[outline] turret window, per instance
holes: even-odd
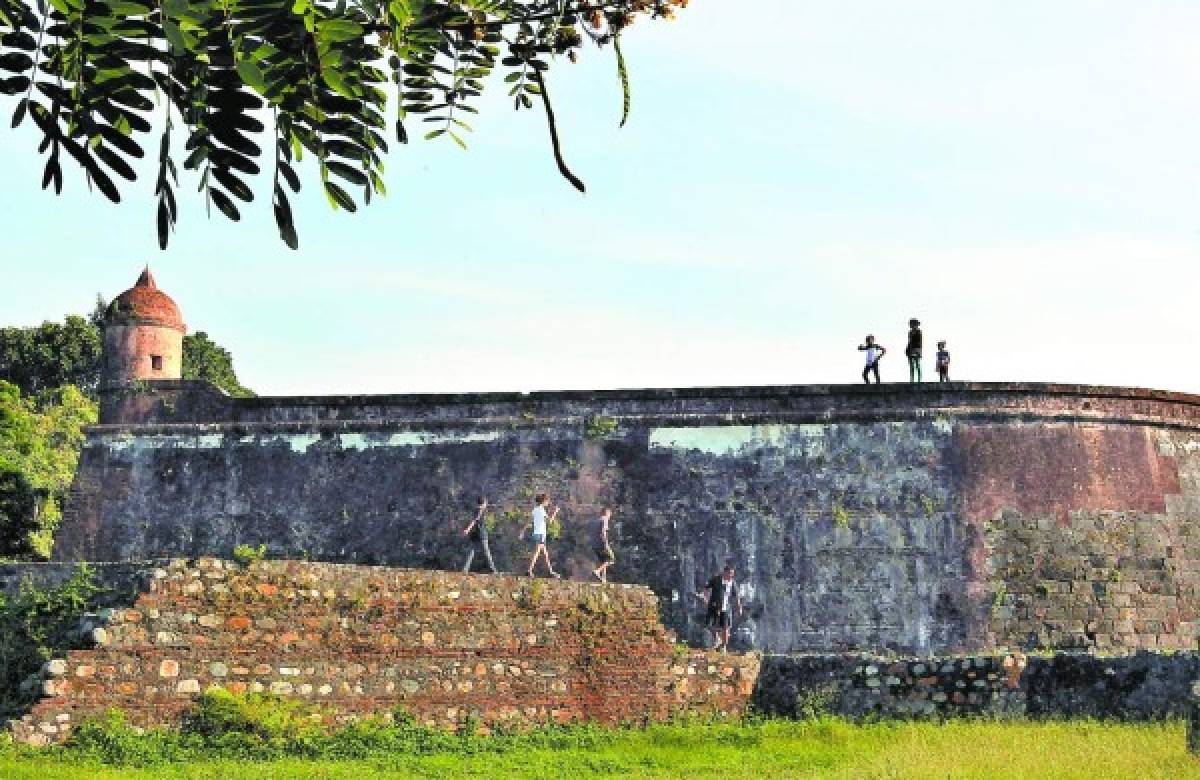
[[[158,355],[150,355],[152,370],[157,371],[163,371],[163,360],[162,356]]]

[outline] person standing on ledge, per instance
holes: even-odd
[[[866,335],[865,343],[857,348],[861,351],[866,351],[866,364],[862,375],[865,383],[870,384],[870,380],[869,376],[873,373],[876,384],[880,383],[880,378],[878,366],[879,362],[886,353],[886,347],[876,344],[874,335]]]
[[[559,574],[553,569],[546,545],[549,521],[553,521],[558,516],[559,508],[555,508],[548,519],[546,507],[549,503],[549,497],[545,492],[536,496],[531,522],[532,529],[531,540],[534,547],[534,553],[529,565],[528,575],[533,578],[536,565],[540,557],[544,557],[548,571],[552,577],[560,578]]]
[[[595,552],[598,559],[598,566],[593,571],[593,575],[602,582],[607,583],[607,570],[615,561],[615,556],[611,547],[608,533],[612,512],[610,508],[606,507],[602,510],[596,526]]]
[[[487,497],[480,497],[476,516],[464,530],[463,534],[469,541],[469,551],[463,569],[463,573],[469,573],[473,562],[477,547],[481,550],[485,561],[493,574],[498,573],[491,554],[487,534],[487,524],[485,514],[488,507]]]
[[[946,349],[946,341],[942,340],[937,343],[938,349],[936,356],[936,366],[939,377],[939,382],[949,382],[950,353]]]
[[[700,598],[706,598],[703,591],[707,591],[707,601],[706,624],[716,634],[717,642],[713,649],[727,651],[733,619],[732,611],[736,606],[737,618],[741,617],[743,610],[739,592],[734,578],[735,570],[733,566],[727,564],[719,575],[714,576],[706,585],[704,590],[696,595]]]
[[[908,359],[910,375],[910,383],[918,383],[922,381],[921,362],[923,343],[923,339],[920,322],[914,318],[909,321],[908,341],[906,348],[906,355]]]

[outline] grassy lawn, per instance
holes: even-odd
[[[135,778],[529,778],[645,777],[650,778],[766,778],[770,780],[803,777],[860,778],[1124,778],[1200,778],[1200,762],[1185,751],[1183,724],[1127,725],[1093,723],[955,722],[947,724],[905,723],[857,726],[834,720],[811,722],[774,721],[756,725],[669,726],[623,732],[610,741],[591,746],[529,747],[480,752],[377,756],[363,760],[169,763],[140,768],[111,767],[62,751],[31,752],[10,748],[0,753],[0,776],[8,780]]]

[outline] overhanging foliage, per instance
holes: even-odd
[[[272,176],[272,206],[281,237],[292,249],[299,244],[288,197],[302,188],[294,166],[305,150],[318,160],[321,186],[332,207],[353,211],[384,191],[383,173],[389,133],[402,144],[412,135],[462,144],[487,78],[498,66],[507,71],[504,81],[517,109],[541,106],[548,120],[552,148],[559,171],[581,191],[585,188],[563,159],[545,78],[555,55],[574,56],[585,40],[614,47],[626,115],[629,103],[628,82],[619,44],[620,33],[639,16],[668,17],[689,0],[278,0],[0,0],[0,93],[17,97],[12,126],[31,120],[43,134],[38,149],[46,157],[42,187],[62,192],[64,159],[80,166],[89,185],[114,202],[122,200],[118,181],[135,181],[146,143],[157,146],[156,187],[158,240],[164,249],[177,218],[178,165],[194,173],[206,206],[236,221],[254,196],[248,178]],[[171,147],[175,128],[187,135],[183,150]],[[389,98],[388,80],[395,84],[398,98]]]

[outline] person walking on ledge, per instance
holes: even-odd
[[[908,341],[906,348],[906,355],[908,359],[910,375],[910,383],[918,383],[922,381],[921,362],[923,343],[923,337],[919,321],[914,318],[909,321]]]
[[[609,528],[612,512],[610,508],[606,507],[602,510],[596,526],[595,551],[598,561],[598,566],[593,571],[593,575],[602,582],[607,582],[607,569],[616,561],[609,539]]]
[[[866,335],[865,344],[858,347],[859,351],[866,351],[866,364],[862,375],[865,383],[870,384],[870,376],[873,372],[876,384],[880,383],[880,378],[878,366],[879,362],[886,353],[886,347],[876,344],[874,335]]]
[[[469,540],[469,551],[463,569],[463,573],[470,573],[471,566],[474,559],[477,547],[481,550],[484,559],[492,574],[498,573],[490,551],[487,533],[486,511],[488,507],[487,497],[480,497],[477,512],[473,520],[463,531],[463,535]]]
[[[950,354],[946,348],[946,341],[942,340],[937,343],[938,349],[936,356],[936,366],[939,377],[939,382],[949,382]]]
[[[738,619],[742,615],[743,607],[734,577],[735,571],[734,566],[726,564],[719,575],[714,576],[706,585],[707,597],[706,625],[716,634],[717,642],[713,649],[727,651],[733,619],[732,610],[736,608]],[[700,598],[705,598],[704,592],[696,594]]]
[[[533,578],[536,565],[540,557],[544,557],[548,571],[552,577],[559,578],[560,576],[553,568],[546,545],[549,521],[553,521],[558,516],[559,508],[555,508],[548,519],[546,507],[549,503],[549,497],[545,492],[536,496],[531,522],[532,528],[531,540],[534,547],[534,553],[529,565],[528,575]]]

